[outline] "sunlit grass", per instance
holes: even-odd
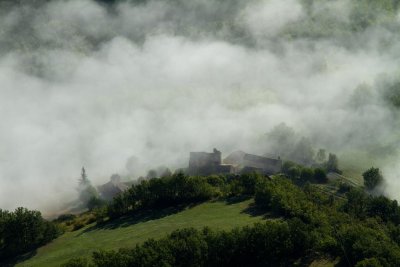
[[[58,266],[73,257],[88,257],[94,251],[101,249],[116,249],[126,247],[131,247],[150,238],[159,238],[179,228],[190,227],[194,227],[199,229],[205,226],[209,226],[215,229],[224,229],[228,230],[238,226],[242,226],[255,223],[263,219],[261,216],[253,216],[246,211],[253,200],[247,200],[230,204],[222,201],[213,202],[209,202],[186,209],[180,212],[167,215],[158,219],[149,219],[149,218],[132,221],[132,219],[125,219],[112,224],[107,224],[103,227],[95,227],[95,224],[91,224],[79,230],[72,232],[68,232],[44,247],[39,248],[35,256],[24,262],[18,264],[17,266]]]

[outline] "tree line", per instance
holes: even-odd
[[[250,195],[254,194],[256,183],[263,177],[258,174],[247,174],[238,176],[234,175],[213,175],[205,177],[195,176],[188,176],[181,173],[178,173],[167,177],[155,178],[147,180],[143,180],[138,184],[134,185],[128,190],[115,197],[112,202],[107,205],[104,216],[114,218],[140,210],[147,209],[162,208],[201,202],[220,197],[239,195]]]
[[[55,223],[44,220],[39,211],[35,211],[20,207],[13,212],[0,209],[0,261],[6,260],[39,247],[49,242],[61,234],[61,230]]]

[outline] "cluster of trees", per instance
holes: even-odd
[[[286,175],[286,176],[294,181],[305,182],[309,182],[326,183],[328,180],[326,173],[326,170],[323,168],[314,168],[302,166],[291,161],[285,161],[282,167],[282,173]]]
[[[245,174],[238,176],[233,176],[213,175],[205,177],[190,177],[178,172],[177,174],[165,177],[142,180],[139,184],[133,185],[130,189],[115,197],[111,203],[107,207],[107,213],[109,217],[113,218],[139,210],[144,209],[148,209],[163,208],[172,206],[183,205],[209,200],[215,197],[241,195],[246,194],[250,195],[254,194],[256,184],[262,177],[257,174]]]
[[[247,193],[254,192],[256,207],[261,211],[275,215],[282,219],[273,219],[250,227],[238,228],[231,231],[214,231],[206,228],[201,231],[192,229],[183,229],[176,231],[164,238],[157,240],[151,239],[133,248],[128,248],[117,251],[102,251],[93,253],[90,263],[83,259],[74,259],[64,265],[67,267],[78,266],[242,266],[291,266],[294,262],[307,264],[320,255],[327,255],[333,258],[340,258],[343,264],[349,266],[400,266],[400,209],[397,202],[382,196],[371,196],[361,189],[351,188],[344,197],[322,193],[316,185],[307,184],[302,187],[296,185],[290,180],[284,177],[274,177],[274,179],[258,179],[253,176],[243,176],[241,185],[249,184]],[[218,184],[220,189],[223,181],[215,179],[212,183],[209,179],[208,184]],[[225,181],[225,185],[239,183]]]
[[[81,176],[79,180],[78,188],[77,188],[79,196],[79,200],[82,207],[87,208],[90,210],[101,207],[105,205],[105,200],[101,199],[98,192],[91,182],[88,178],[84,167],[82,167],[81,174]]]
[[[382,221],[396,225],[400,224],[400,211],[398,203],[396,200],[391,200],[386,197],[382,196],[373,196],[366,193],[360,189],[353,188],[346,194],[347,198],[346,202],[342,207],[344,211],[352,215],[353,216],[363,220],[369,217],[374,217],[378,218]]]
[[[338,159],[336,155],[330,152],[327,159],[327,153],[325,149],[319,149],[316,153],[309,138],[302,137],[290,127],[283,123],[281,123],[273,128],[267,135],[269,144],[268,149],[270,152],[283,158],[306,166],[315,166],[324,169],[329,172],[334,172],[341,173],[338,167]]]
[[[364,185],[367,190],[372,190],[376,188],[378,186],[382,185],[384,181],[384,179],[379,169],[380,168],[376,168],[372,167],[363,173]]]
[[[25,252],[29,251],[45,244],[52,240],[61,234],[60,228],[54,223],[44,220],[39,211],[32,211],[25,208],[18,208],[13,212],[6,211],[0,209],[0,261],[5,260]]]

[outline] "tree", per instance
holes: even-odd
[[[81,177],[79,181],[80,185],[86,185],[90,183],[90,182],[87,177],[86,171],[84,167],[82,167],[81,173]]]
[[[320,163],[324,162],[326,159],[326,153],[325,149],[319,149],[319,151],[317,153],[316,157],[316,161]]]
[[[297,164],[291,161],[285,161],[282,166],[282,173],[285,173],[283,174],[288,175],[289,171],[290,168],[293,167],[297,166]]]
[[[291,156],[294,160],[302,164],[303,164],[307,165],[312,163],[313,162],[314,152],[311,142],[308,138],[303,137],[299,140],[295,146]]]
[[[313,169],[306,167],[305,167],[301,169],[300,178],[303,182],[308,182],[306,181],[310,182],[312,181],[314,177],[314,173]]]
[[[283,158],[289,158],[291,154],[293,148],[296,142],[297,138],[295,131],[284,123],[281,123],[273,128],[267,135],[267,139],[269,146],[270,152],[276,155],[280,155]]]
[[[0,209],[0,263],[5,259],[10,258],[38,247],[47,243],[59,235],[61,231],[56,224],[47,221],[43,219],[39,211],[30,210],[20,207],[13,212],[4,211]]]
[[[338,168],[338,159],[336,155],[332,153],[329,153],[328,161],[327,164],[326,168],[328,172],[334,172],[341,173],[341,172]]]
[[[383,177],[380,172],[379,168],[377,168],[371,167],[371,168],[364,172],[363,175],[364,181],[364,185],[368,190],[372,190],[376,187],[382,184],[383,180]]]
[[[158,175],[156,170],[152,169],[148,171],[146,178],[148,179],[152,179],[157,177]]]
[[[328,181],[325,170],[324,170],[320,168],[316,168],[314,171],[314,178],[317,182],[322,183],[326,183]]]
[[[86,171],[84,167],[82,167],[81,176],[79,180],[78,193],[79,191],[79,199],[81,202],[83,206],[88,207],[90,203],[94,204],[93,200],[99,198],[97,190],[93,187],[90,181],[87,177]]]
[[[298,179],[301,173],[301,170],[299,166],[293,166],[291,167],[290,167],[287,174],[289,178],[294,179]]]

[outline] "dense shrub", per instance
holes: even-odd
[[[307,181],[309,182],[314,180],[314,170],[311,168],[310,168],[305,167],[301,169],[300,174],[300,178],[303,182],[307,182]]]
[[[343,225],[339,232],[340,240],[343,246],[344,252],[345,250],[350,263],[354,264],[368,258],[374,257],[380,260],[378,261],[385,264],[384,266],[400,266],[400,248],[395,244],[391,240],[378,224],[374,225],[366,225],[362,223],[353,224],[349,225]]]
[[[328,182],[328,177],[327,179],[326,171],[324,169],[320,168],[316,168],[314,171],[314,180],[319,183],[324,183]]]
[[[309,222],[317,220],[317,214],[316,205],[307,199],[307,196],[303,190],[296,186],[289,180],[282,178],[277,178],[271,181],[266,181],[258,185],[255,195],[255,203],[260,207],[272,210],[275,214],[287,217],[299,217]]]
[[[372,167],[363,173],[364,183],[365,187],[369,190],[373,190],[376,187],[383,183],[383,177],[380,172],[379,168],[376,168]]]
[[[221,182],[214,178],[200,177],[190,177],[179,173],[169,177],[155,178],[148,180],[143,180],[138,184],[133,186],[127,191],[115,197],[108,207],[108,215],[111,217],[117,217],[132,211],[145,208],[161,208],[183,204],[186,204],[208,200],[219,195],[220,189],[213,184],[220,184]]]
[[[396,200],[391,200],[386,197],[382,196],[373,196],[369,195],[360,189],[352,188],[346,195],[347,199],[343,206],[344,211],[353,215],[358,218],[362,219],[368,217],[379,217],[382,221],[386,222],[390,222],[396,224],[400,224],[400,209]]]
[[[12,257],[38,247],[47,243],[58,236],[61,232],[57,225],[43,219],[39,211],[32,211],[25,208],[18,208],[13,212],[11,212],[0,210],[0,260]]]

